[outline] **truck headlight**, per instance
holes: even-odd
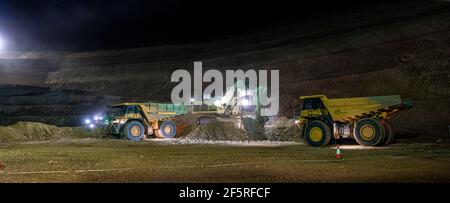
[[[116,123],[123,124],[126,122],[126,119],[116,119],[112,121],[112,123]]]

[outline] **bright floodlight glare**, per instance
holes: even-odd
[[[86,124],[90,124],[91,123],[90,119],[86,119],[85,122]]]
[[[192,97],[190,101],[193,102],[196,100],[193,98]]]
[[[4,41],[0,35],[0,49],[1,51],[4,47]]]
[[[95,127],[94,124],[90,124],[89,127],[90,128],[94,128]]]
[[[246,99],[245,98],[242,102],[242,105],[247,106],[249,105],[249,101]]]
[[[99,120],[99,118],[100,117],[96,116],[94,118],[95,121]]]

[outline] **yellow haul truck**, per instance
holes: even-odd
[[[141,141],[149,136],[154,135],[159,138],[173,138],[176,134],[176,123],[170,119],[187,113],[187,109],[185,105],[178,105],[162,103],[120,103],[109,106],[106,113],[105,122],[105,133],[125,138],[136,141]]]
[[[332,141],[344,138],[353,138],[361,145],[377,146],[390,144],[394,138],[394,133],[392,128],[388,122],[389,117],[393,114],[403,109],[408,109],[412,107],[411,100],[403,100],[397,95],[368,97],[348,98],[329,99],[324,95],[314,95],[310,96],[300,96],[301,105],[295,115],[295,122],[301,129],[301,136],[309,145],[317,147],[328,145]]]

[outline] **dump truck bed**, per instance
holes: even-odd
[[[399,95],[379,96],[367,97],[345,98],[329,99],[324,95],[315,95],[313,96],[302,97],[299,99],[314,98],[320,98],[325,106],[328,110],[331,116],[334,121],[339,121],[346,122],[351,120],[355,120],[363,117],[367,117],[376,116],[382,114],[388,116],[397,111],[401,109],[405,105]]]
[[[149,120],[154,119],[160,120],[177,116],[182,115],[187,113],[187,107],[184,105],[177,105],[169,103],[157,103],[149,102],[147,103],[122,103],[111,105],[112,107],[123,106],[140,106],[145,113]]]

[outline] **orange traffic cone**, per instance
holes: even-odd
[[[336,145],[336,159],[342,159],[343,158],[343,154],[341,154],[341,151],[339,145]]]

